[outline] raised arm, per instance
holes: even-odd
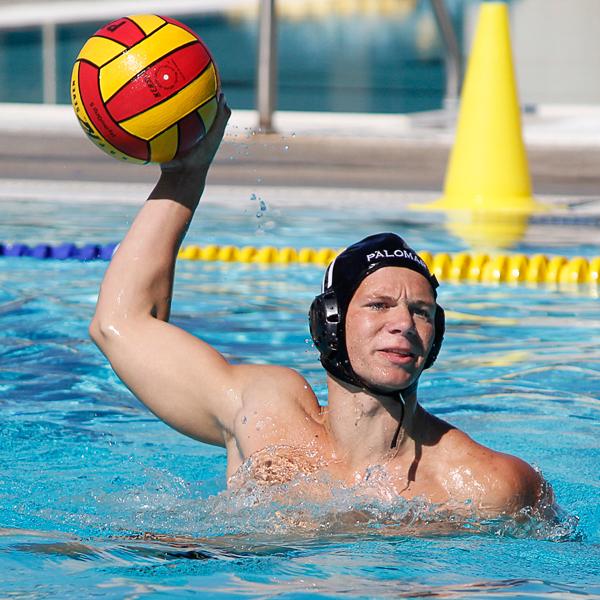
[[[203,192],[208,170],[223,136],[230,112],[222,97],[216,119],[207,136],[185,157],[161,166],[160,179],[113,257],[103,280],[94,318],[90,326],[90,336],[110,361],[114,370],[131,391],[159,417],[181,432],[208,443],[224,445],[238,406],[242,383],[234,368],[212,347],[184,331],[168,323],[177,253]]]

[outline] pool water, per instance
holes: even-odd
[[[130,395],[86,334],[106,263],[0,258],[0,597],[187,598],[199,593],[216,598],[330,598],[441,597],[464,598],[591,598],[600,596],[599,428],[600,404],[600,302],[588,293],[567,293],[541,288],[443,284],[439,301],[447,308],[448,331],[438,363],[421,379],[420,398],[425,407],[493,448],[518,455],[540,469],[553,487],[561,510],[554,520],[535,518],[455,521],[438,516],[424,502],[374,501],[357,489],[333,488],[331,499],[320,505],[302,495],[296,480],[271,491],[248,482],[238,491],[226,491],[224,450],[192,441],[163,425]],[[308,335],[306,312],[321,279],[321,269],[311,265],[265,266],[181,261],[178,267],[172,321],[212,343],[231,360],[290,365],[303,372],[324,402],[324,377]],[[255,210],[207,206],[190,231],[187,242],[253,244],[341,246],[368,232],[394,227],[418,248],[456,250],[461,246],[436,225],[428,227],[417,220],[391,223],[377,216],[368,221],[359,209],[329,223],[309,209],[271,211],[257,218]],[[26,202],[5,209],[0,241],[83,243],[117,241],[131,221],[135,208],[129,205],[73,206]],[[584,250],[574,244],[560,253],[576,254]]]

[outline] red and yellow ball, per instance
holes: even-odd
[[[154,15],[134,15],[115,20],[101,28],[86,42],[75,61],[71,82],[71,99],[78,121],[91,141],[108,154],[118,159],[137,163],[166,162],[189,149],[206,134],[215,119],[220,87],[219,77],[213,58],[202,40],[187,26],[173,19]]]

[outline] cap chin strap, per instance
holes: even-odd
[[[416,392],[418,384],[418,379],[411,384],[407,387],[399,390],[394,390],[390,391],[381,389],[374,386],[369,386],[363,382],[359,385],[364,390],[377,395],[389,396],[403,404],[405,403],[404,398],[413,394]]]
[[[396,448],[398,441],[399,435],[403,424],[406,408],[406,404],[403,396],[401,392],[398,392],[399,399],[401,403],[402,409],[402,415],[398,423],[398,426],[393,437],[391,442],[390,449]]]

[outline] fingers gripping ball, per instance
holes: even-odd
[[[80,124],[90,140],[102,150],[115,158],[137,163],[166,162],[189,149],[207,133],[215,118],[220,85],[218,73],[212,56],[202,41],[190,28],[172,19],[155,15],[135,15],[116,20],[101,28],[85,43],[74,64],[71,83],[72,104]]]

